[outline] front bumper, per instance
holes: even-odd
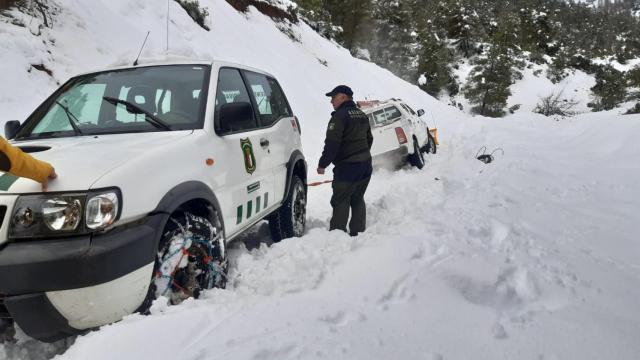
[[[146,266],[154,261],[163,221],[163,215],[148,216],[142,221],[117,228],[105,233],[69,238],[30,241],[26,242],[10,242],[0,249],[0,294],[4,294],[4,304],[10,315],[27,334],[35,338],[46,341],[53,341],[82,331],[70,326],[68,321],[52,303],[45,293],[48,292],[86,288],[113,281]],[[139,291],[139,289],[122,289],[122,291]]]

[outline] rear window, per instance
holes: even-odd
[[[393,106],[391,106],[384,109],[386,113],[387,121],[387,122],[391,122],[396,120],[400,118],[402,115],[400,111],[397,107]]]
[[[368,115],[370,121],[371,127],[378,127],[387,125],[392,123],[400,119],[402,115],[401,111],[395,106],[388,106],[388,107],[374,111]]]

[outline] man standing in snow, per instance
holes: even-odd
[[[334,111],[328,125],[324,148],[317,170],[318,174],[324,174],[327,166],[334,163],[333,194],[330,202],[333,208],[333,212],[330,224],[330,230],[340,229],[346,232],[346,227],[350,210],[352,214],[349,229],[350,235],[355,236],[366,229],[366,206],[363,198],[372,174],[372,161],[370,150],[373,142],[373,138],[368,118],[356,105],[352,100],[353,93],[349,86],[340,85],[325,95],[330,97]]]

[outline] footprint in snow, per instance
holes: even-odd
[[[382,310],[387,310],[390,305],[400,303],[404,303],[415,298],[415,294],[408,288],[410,288],[409,284],[415,281],[415,275],[405,274],[393,282],[388,291],[384,293],[378,301],[378,304]]]
[[[357,321],[361,322],[366,320],[366,316],[362,313],[348,313],[343,311],[339,311],[334,314],[327,314],[322,316],[318,318],[318,320],[327,324],[333,327],[341,327],[347,325],[352,322]]]

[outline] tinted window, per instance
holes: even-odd
[[[255,101],[260,118],[261,126],[269,126],[284,117],[288,117],[292,116],[285,97],[281,89],[276,81],[264,75],[246,71],[245,74],[251,93]]]
[[[222,68],[219,73],[215,104],[215,116],[217,129],[224,133],[241,131],[254,129],[258,126],[253,115],[242,112],[237,112],[237,114],[243,114],[243,116],[236,116],[224,119],[224,123],[221,123],[220,113],[222,108],[230,109],[232,106],[228,104],[237,104],[243,103],[251,105],[250,98],[242,78],[240,74],[239,70],[230,68]]]

